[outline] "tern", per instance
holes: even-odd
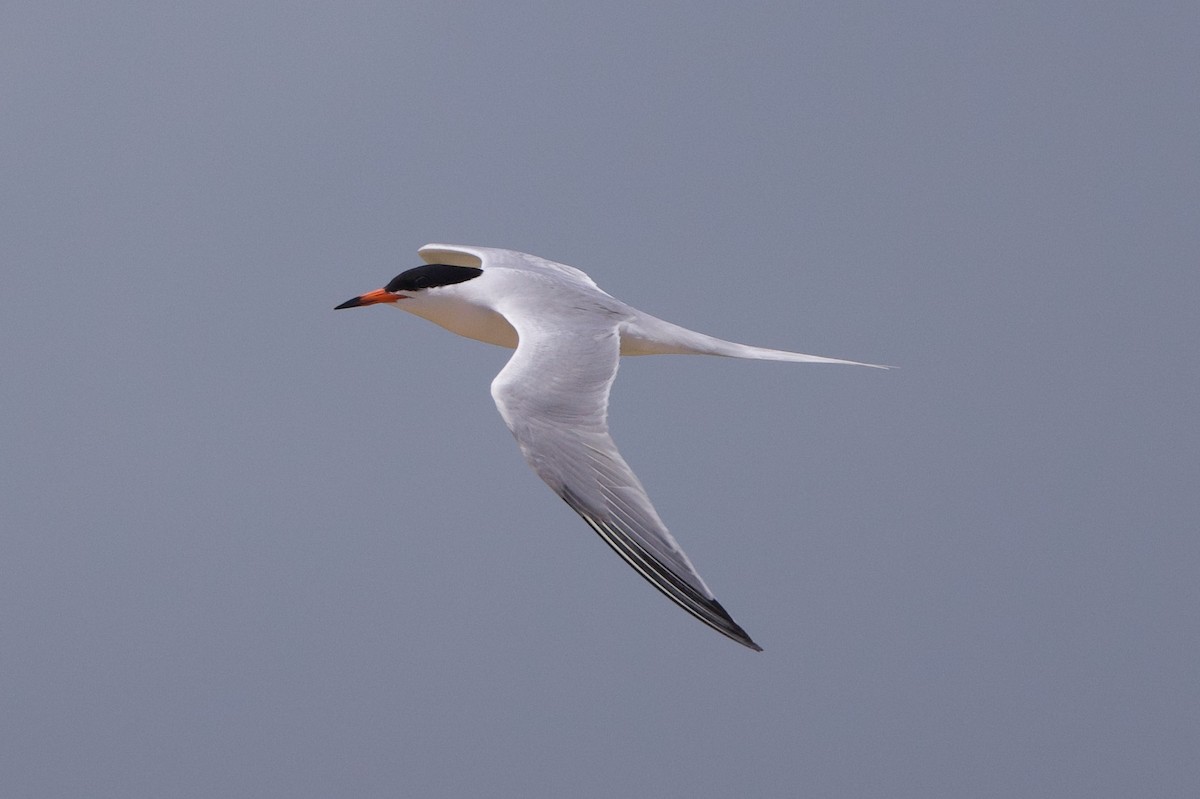
[[[646,580],[690,614],[731,639],[757,652],[762,650],[721,605],[654,509],[642,484],[621,455],[608,431],[607,406],[620,355],[703,354],[749,359],[885,367],[858,362],[738,344],[689,330],[637,310],[603,291],[587,274],[576,268],[517,251],[472,246],[429,244],[418,251],[425,264],[400,273],[383,288],[352,298],[335,309],[385,304],[410,312],[459,335],[516,351],[491,384],[492,397],[528,464],[600,537]]]

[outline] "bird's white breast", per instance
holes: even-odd
[[[466,290],[467,283],[438,289],[431,289],[420,294],[397,302],[396,307],[428,320],[460,336],[515,350],[518,340],[517,333],[501,314],[491,309],[486,302],[472,291]],[[485,280],[482,275],[478,280]]]

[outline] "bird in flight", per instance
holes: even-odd
[[[337,310],[384,303],[419,316],[459,335],[516,351],[490,385],[494,401],[529,465],[603,540],[652,585],[699,620],[751,650],[762,651],[717,600],[655,510],[641,484],[619,452],[607,429],[608,398],[621,355],[704,354],[750,359],[888,367],[732,343],[678,326],[638,310],[602,291],[582,270],[517,251],[431,243],[418,251],[425,264],[400,273],[384,287],[343,302]]]

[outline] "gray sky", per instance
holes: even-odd
[[[0,293],[0,488],[5,532],[0,537],[0,795],[15,797],[731,797],[1185,797],[1200,780],[1200,538],[1200,370],[1200,14],[1195,3],[846,4],[76,3],[38,1],[0,9],[4,292]],[[508,354],[389,310],[333,313],[333,305],[419,263],[414,250],[430,240],[516,248],[582,267],[613,295],[677,323],[744,342],[901,366],[896,372],[682,357],[625,360],[613,399],[613,432],[662,514],[725,606],[767,651],[757,656],[697,623],[645,584],[525,467],[486,390]]]

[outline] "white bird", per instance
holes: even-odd
[[[705,624],[753,650],[762,651],[717,600],[654,509],[641,483],[617,450],[607,428],[607,406],[620,355],[675,354],[707,354],[751,359],[878,366],[857,362],[737,344],[686,329],[640,311],[603,292],[583,271],[518,251],[432,243],[418,250],[426,264],[401,273],[384,287],[339,304],[338,309],[384,303],[412,313],[461,336],[516,350],[490,386],[495,403],[530,466],[601,538],[652,585]]]

